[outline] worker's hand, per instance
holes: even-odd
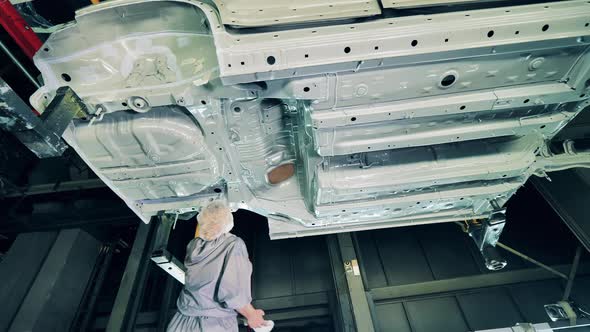
[[[265,325],[265,321],[263,317],[265,314],[263,310],[257,309],[248,317],[247,318],[248,322],[248,326],[252,328],[258,328]]]

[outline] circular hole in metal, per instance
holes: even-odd
[[[494,32],[495,31],[491,30],[487,33],[488,38],[490,38],[494,36]]]
[[[527,103],[531,100],[530,99],[526,99],[522,102],[526,104]]]
[[[129,105],[125,102],[123,102],[120,104],[124,107],[127,107]]]
[[[515,35],[518,35],[520,32],[519,31],[515,31]]]
[[[441,81],[441,86],[446,87],[448,87],[454,84],[456,80],[456,76],[452,74],[448,74],[450,75],[446,75]]]
[[[62,73],[61,76],[61,77],[64,81],[69,82],[71,81],[71,79],[70,75],[66,73]]]
[[[544,32],[548,30],[549,29],[549,25],[547,24],[546,24],[542,27],[542,31]]]
[[[215,188],[213,191],[216,193],[220,193],[223,191],[219,188]]]
[[[309,92],[310,90],[310,88],[308,87],[304,87],[303,90],[305,92]]]
[[[460,110],[464,110],[466,107],[467,106],[463,105],[460,107]]]
[[[540,129],[544,129],[546,126],[547,125],[544,125],[540,126]]]
[[[357,120],[357,118],[355,117],[351,117],[350,121],[351,120],[353,122]]]
[[[274,56],[268,56],[266,60],[269,65],[274,65],[276,62],[276,60]]]
[[[418,45],[418,41],[417,40],[413,40],[411,43],[412,48],[413,47],[416,47]]]
[[[201,104],[205,105],[208,103],[204,100],[201,100]]]
[[[344,53],[348,53],[347,54],[351,52],[351,48],[347,46],[347,47],[344,48]]]
[[[233,111],[237,113],[241,112],[241,108],[239,107],[234,107]]]

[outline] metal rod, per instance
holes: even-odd
[[[516,250],[500,242],[497,242],[497,246],[525,260],[545,269],[562,278],[566,280],[568,280],[568,276],[532,258],[523,254]]]
[[[34,78],[27,70],[11,52],[1,40],[0,42],[0,47],[4,52],[10,59],[19,69],[36,88],[40,88],[40,85]]]
[[[582,246],[578,244],[574,258],[565,291],[564,290],[563,301],[567,301],[568,300],[571,293],[572,288],[574,279],[577,272],[582,251]]]

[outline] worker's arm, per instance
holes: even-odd
[[[236,310],[238,312],[246,318],[248,322],[248,326],[252,328],[257,328],[262,326],[265,324],[264,315],[264,311],[259,309],[255,309],[251,304],[245,306]]]

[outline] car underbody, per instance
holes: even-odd
[[[71,121],[63,136],[92,169],[145,222],[162,213],[188,218],[211,200],[225,200],[232,209],[247,209],[268,217],[271,239],[442,222],[486,221],[503,226],[505,204],[530,176],[547,176],[547,172],[590,165],[590,153],[577,148],[575,140],[554,141],[555,136],[590,103],[590,2],[574,0],[506,6],[506,1],[446,1],[304,1],[292,2],[231,0],[197,1],[146,1],[127,0],[106,2],[77,11],[75,22],[52,34],[35,57],[35,63],[42,73],[44,84],[30,99],[39,112],[47,108],[61,86],[69,86],[81,100],[87,114]],[[485,244],[496,242],[502,227],[496,227],[494,236],[471,233],[483,252]]]

